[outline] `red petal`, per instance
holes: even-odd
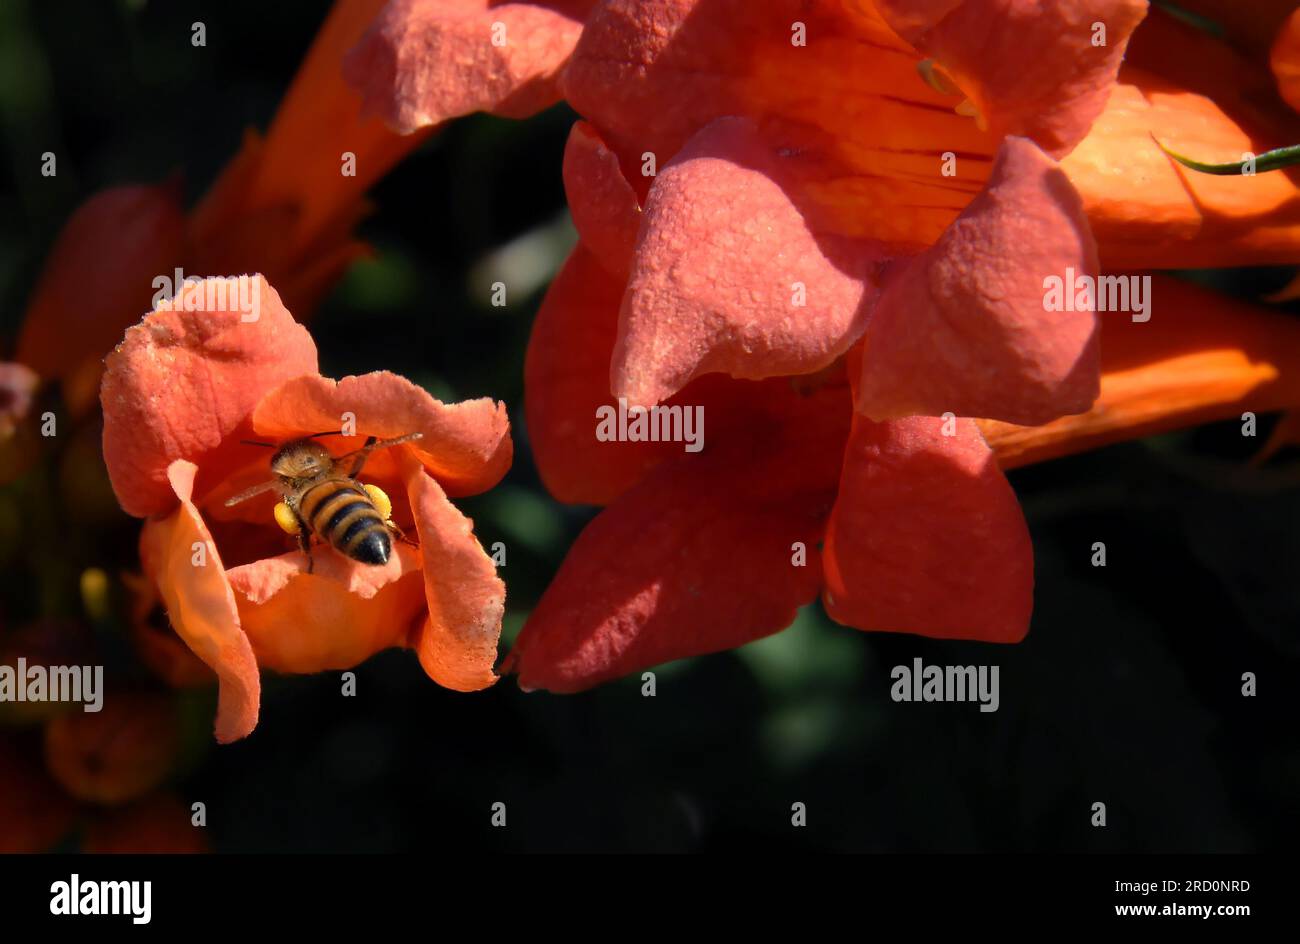
[[[530,446],[545,486],[558,500],[575,503],[606,504],[637,481],[654,465],[671,455],[681,455],[682,444],[643,442],[602,442],[596,439],[597,408],[614,403],[609,388],[609,363],[615,340],[618,310],[624,283],[609,274],[582,243],[578,245],[551,285],[534,322],[525,364],[525,407]]]
[[[1032,544],[1016,498],[973,421],[918,417],[878,424],[857,416],[845,455],[841,485],[825,539],[826,610],[837,621],[863,629],[913,633],[933,637],[1017,643],[1027,632],[1032,606],[1033,570]],[[953,436],[943,436],[944,423],[952,422]]]
[[[610,275],[580,243],[551,285],[534,322],[525,367],[525,406],[529,438],[536,464],[549,492],[562,502],[607,505],[663,461],[684,455],[684,442],[601,441],[596,436],[599,409],[618,409],[609,389],[609,364],[614,343],[622,283]],[[662,405],[703,410],[709,443],[721,442],[736,432],[744,435],[752,423],[782,412],[789,402],[790,383],[782,378],[756,383],[712,375],[699,378]],[[813,387],[827,378],[807,377]]]
[[[703,453],[665,464],[603,512],[583,531],[522,631],[509,660],[524,688],[571,692],[669,660],[732,648],[782,629],[791,622],[798,607],[814,598],[822,582],[817,547],[833,497],[848,411],[843,387],[828,387],[806,398],[789,393],[787,413],[780,421],[753,422],[746,437],[708,445]],[[796,541],[805,545],[806,565],[794,566]]]
[[[991,417],[1024,424],[1044,423],[1061,415],[1086,411],[1098,393],[1097,315],[1090,311],[1047,311],[1045,282],[1050,276],[1066,282],[1065,292],[1074,297],[1072,273],[1095,279],[1098,273],[1096,251],[1079,198],[1055,162],[1024,138],[1007,138],[987,187],[933,247],[911,262],[885,290],[866,329],[858,410],[876,420],[916,414]]]

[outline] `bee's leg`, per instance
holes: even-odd
[[[339,460],[355,457],[349,476],[354,479],[358,476],[371,452],[408,442],[422,439],[422,433],[416,432],[388,439],[379,440],[374,436],[368,437],[366,443],[359,449],[336,458]]]
[[[311,574],[314,568],[314,559],[311,548],[310,541],[310,531],[305,522],[295,509],[295,515],[299,525],[299,529],[297,534],[300,550],[307,556],[307,566],[306,573]]]
[[[378,441],[376,436],[368,437],[364,446],[356,452],[356,457],[348,476],[354,479],[358,476],[374,445]]]
[[[386,527],[395,535],[398,540],[403,542],[414,548],[418,548],[419,544],[406,536],[405,532],[390,519],[385,522]]]

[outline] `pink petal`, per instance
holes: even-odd
[[[612,391],[635,405],[651,406],[677,392],[695,377],[715,371],[749,379],[814,372],[829,365],[855,341],[863,327],[862,301],[882,257],[868,242],[813,232],[786,187],[800,158],[774,152],[747,119],[718,119],[696,135],[656,179],[647,202],[643,227],[620,317],[619,337],[611,368]]]
[[[566,193],[573,222],[586,248],[591,251],[609,273],[621,280],[626,280],[631,263],[641,219],[641,210],[635,192],[621,171],[617,154],[609,149],[591,124],[581,121],[573,125],[565,150],[563,172]]]
[[[974,416],[1032,425],[1088,409],[1100,389],[1096,315],[1090,311],[1046,311],[1045,279],[1098,275],[1096,249],[1078,196],[1057,164],[1026,139],[1009,138],[1003,145],[988,186],[932,248],[919,255],[888,284],[866,328],[857,409],[877,421],[914,414]]]
[[[489,111],[507,117],[524,118],[560,100],[555,77],[577,43],[590,2],[496,3],[485,0],[393,0],[342,63],[345,79],[364,96],[364,112],[377,114],[402,134],[478,111]]]
[[[523,688],[571,693],[666,661],[732,648],[779,631],[791,623],[798,608],[814,599],[821,584],[818,545],[834,495],[849,412],[844,386],[826,386],[804,397],[785,385],[782,413],[750,423],[745,432],[710,441],[703,453],[663,462],[601,513],[582,532],[523,629],[508,660]]]

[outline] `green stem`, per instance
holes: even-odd
[[[1173,151],[1166,147],[1152,133],[1152,138],[1165,154],[1180,164],[1198,172],[1219,176],[1241,175],[1249,162],[1244,160],[1239,162],[1218,164],[1210,164],[1194,160]],[[1256,156],[1254,160],[1254,170],[1256,174],[1282,169],[1300,164],[1300,144],[1275,149]]]

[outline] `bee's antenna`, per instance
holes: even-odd
[[[241,444],[270,448],[276,448],[276,444],[259,441],[249,440],[240,440]]]

